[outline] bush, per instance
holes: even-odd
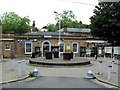
[[[33,73],[31,71],[29,74],[29,77],[35,77]]]

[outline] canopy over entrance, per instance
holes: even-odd
[[[107,41],[103,40],[86,40],[83,42],[90,43],[107,43]]]

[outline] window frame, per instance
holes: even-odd
[[[32,54],[32,46],[32,42],[25,42],[25,54]],[[31,49],[30,47],[31,51],[31,52],[27,52],[26,48],[27,50],[26,45],[27,44],[29,44],[27,43],[31,44]]]
[[[78,46],[78,42],[72,42],[72,52],[74,53],[78,53]],[[76,52],[73,52],[73,48],[74,50],[73,45],[76,44],[77,44],[77,48],[76,46],[77,50]]]
[[[63,47],[63,52],[60,51],[60,53],[64,53],[65,51],[65,42],[61,41],[63,42],[60,42],[60,44],[64,44]],[[60,46],[60,48],[61,48],[61,47]]]

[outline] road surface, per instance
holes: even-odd
[[[104,86],[102,86],[92,82],[88,79],[86,79],[82,77],[40,77],[36,78],[37,79],[22,82],[18,82],[5,84],[4,83],[3,88],[107,88]]]

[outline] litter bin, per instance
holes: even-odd
[[[95,53],[94,51],[91,51],[91,57],[94,57]]]
[[[63,59],[66,60],[70,60],[71,58],[71,53],[63,53]]]
[[[35,53],[33,51],[31,58],[35,58]]]
[[[71,59],[73,59],[73,52],[71,52]]]
[[[52,59],[52,52],[46,52],[45,54],[45,58],[48,59]]]
[[[59,58],[59,52],[53,52],[54,54],[54,58]]]

